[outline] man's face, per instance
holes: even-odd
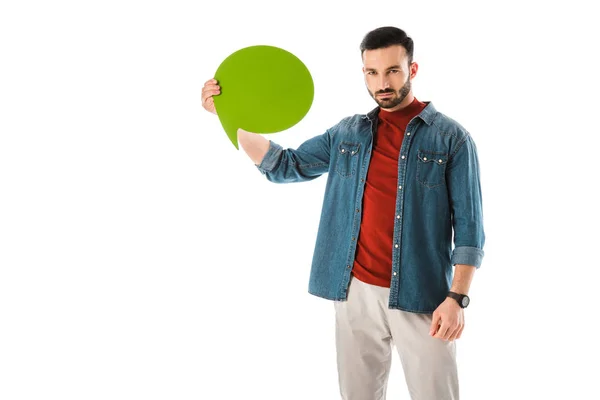
[[[399,105],[404,101],[411,90],[411,79],[416,73],[416,63],[408,66],[408,59],[405,49],[401,46],[397,45],[381,49],[363,51],[363,71],[365,75],[365,81],[369,93],[381,108],[391,111],[398,109],[407,104]]]

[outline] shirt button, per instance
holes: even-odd
[[[359,213],[359,209],[356,209],[356,212]]]
[[[401,159],[405,159],[405,156],[403,155],[402,154]]]
[[[350,265],[347,265],[348,270],[350,267]]]
[[[410,136],[411,133],[409,132],[407,132],[407,136]]]
[[[399,186],[399,189],[402,189],[402,186]]]
[[[398,248],[399,247],[398,244],[395,244],[395,248]]]
[[[441,159],[440,158],[439,163],[442,163],[444,161]]]
[[[397,215],[397,219],[400,219],[400,215]]]
[[[424,157],[423,160],[426,161],[427,161],[427,157]]]
[[[344,153],[345,151],[345,149],[342,149],[341,152]]]
[[[395,272],[392,274],[395,276],[398,274]]]
[[[352,241],[355,241],[355,239],[356,238],[352,237]]]

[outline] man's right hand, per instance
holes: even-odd
[[[216,115],[217,113],[215,108],[213,96],[220,94],[220,87],[215,79],[209,79],[204,85],[202,92],[202,104],[203,108],[212,113]]]
[[[242,148],[256,165],[260,165],[270,146],[270,141],[258,134],[246,131],[240,128],[237,132],[238,134],[238,141],[242,147]],[[209,79],[204,85],[202,92],[202,104],[203,108],[212,113],[217,114],[214,103],[213,96],[220,94],[220,87],[215,79]]]

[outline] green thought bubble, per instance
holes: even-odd
[[[309,70],[300,59],[291,53],[278,47],[259,45],[244,48],[233,53],[222,62],[214,76],[221,89],[221,93],[213,97],[216,111],[222,126],[233,144],[238,150],[237,128],[256,133],[267,134],[281,132],[295,125],[304,118],[312,105],[314,94],[314,84]]]

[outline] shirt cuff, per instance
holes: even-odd
[[[263,159],[260,164],[255,166],[262,172],[271,172],[275,167],[279,161],[281,154],[283,150],[282,146],[273,142],[274,141],[269,141],[269,148]]]
[[[456,247],[453,252],[451,258],[451,265],[461,264],[470,265],[479,268],[481,265],[484,254],[484,250],[474,247],[463,246],[459,247]]]

